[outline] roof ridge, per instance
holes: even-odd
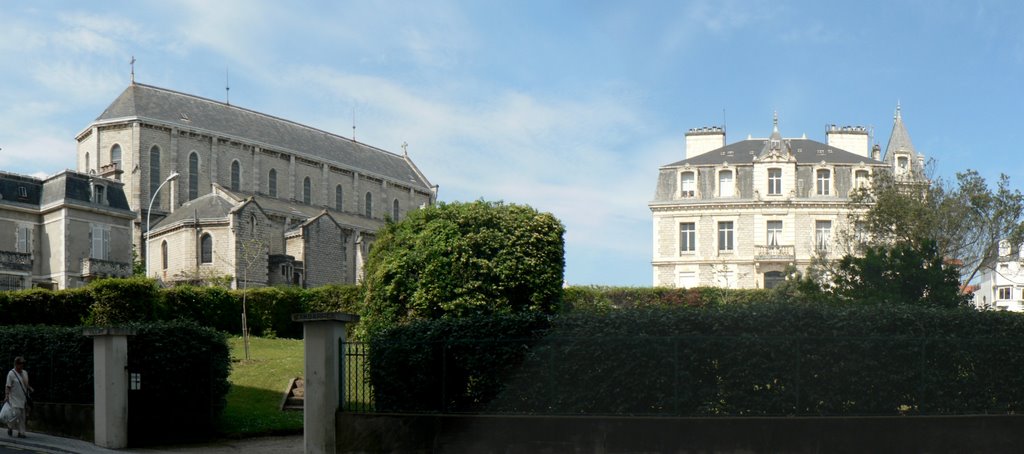
[[[357,144],[370,149],[396,157],[402,157],[402,155],[368,144],[334,133],[328,131],[291,120],[244,107],[238,106],[204,97],[175,90],[142,83],[135,83],[134,85],[168,93],[195,99],[217,105],[221,107],[233,108],[300,127],[313,131],[318,132]]]

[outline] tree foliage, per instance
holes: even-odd
[[[925,239],[912,242],[902,242],[891,245],[866,246],[862,256],[847,255],[839,261],[833,281],[833,293],[841,299],[864,303],[904,303],[951,308],[966,305],[970,298],[960,290],[958,266],[946,262],[940,254],[934,240]]]
[[[409,320],[521,312],[553,312],[560,302],[564,268],[564,227],[555,217],[526,206],[496,202],[477,201],[469,203],[443,203],[412,212],[402,222],[390,223],[379,232],[365,266],[363,321],[369,331]]]
[[[868,210],[855,221],[863,230],[856,235],[861,247],[868,245],[877,246],[907,244],[917,251],[927,252],[926,242],[933,242],[939,257],[959,262],[962,287],[967,285],[983,267],[989,266],[998,256],[998,245],[1001,240],[1008,240],[1013,244],[1019,244],[1024,237],[1024,196],[1020,191],[1010,188],[1009,176],[1001,175],[995,189],[990,188],[985,179],[972,169],[956,174],[955,184],[941,179],[908,181],[884,172],[876,173],[871,190],[859,192],[853,203]]]

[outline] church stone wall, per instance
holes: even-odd
[[[248,286],[263,286],[268,284],[268,262],[269,234],[270,221],[255,205],[250,203],[232,215],[232,230],[234,234],[230,243],[234,244],[233,259],[235,266],[236,288],[241,288],[240,283],[245,280]]]
[[[313,287],[342,282],[344,278],[346,269],[346,249],[343,241],[344,237],[338,225],[326,216],[321,216],[315,221],[304,227],[304,265],[306,270],[305,283],[307,287]]]

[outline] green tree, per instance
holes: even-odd
[[[379,232],[365,265],[363,323],[369,332],[405,321],[528,311],[553,312],[560,302],[564,268],[564,226],[553,216],[526,206],[496,202],[477,201],[468,203],[444,203],[411,212],[402,222],[389,223]]]
[[[900,242],[890,245],[867,245],[862,256],[845,255],[836,265],[831,290],[841,300],[863,303],[906,303],[950,308],[966,305],[971,297],[961,292],[958,266],[946,261],[940,253],[934,240],[925,238],[910,242]]]
[[[846,234],[859,251],[868,246],[892,246],[904,243],[919,251],[927,251],[926,242],[933,242],[939,257],[958,262],[961,275],[961,289],[967,286],[980,270],[993,264],[998,256],[998,245],[1002,239],[1018,245],[1024,237],[1024,227],[1021,222],[1024,215],[1024,197],[1019,190],[1010,189],[1009,177],[1002,174],[994,190],[990,188],[984,178],[975,171],[967,170],[956,175],[955,184],[940,179],[929,181],[922,178],[913,180],[898,178],[885,171],[876,174],[871,188],[853,196],[853,204],[859,209],[851,225],[859,226],[859,231]]]

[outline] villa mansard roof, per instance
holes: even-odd
[[[44,178],[39,178],[0,171],[0,204],[32,210],[45,210],[54,206],[74,206],[85,209],[98,210],[122,216],[133,216],[121,183],[94,175],[89,175],[69,170]],[[96,186],[102,186],[105,190],[100,200],[96,198]]]
[[[206,133],[297,155],[310,157],[365,174],[382,178],[429,192],[432,186],[407,155],[400,155],[305,125],[221,102],[144,84],[132,83],[104,111],[90,126],[134,120],[186,130]]]

